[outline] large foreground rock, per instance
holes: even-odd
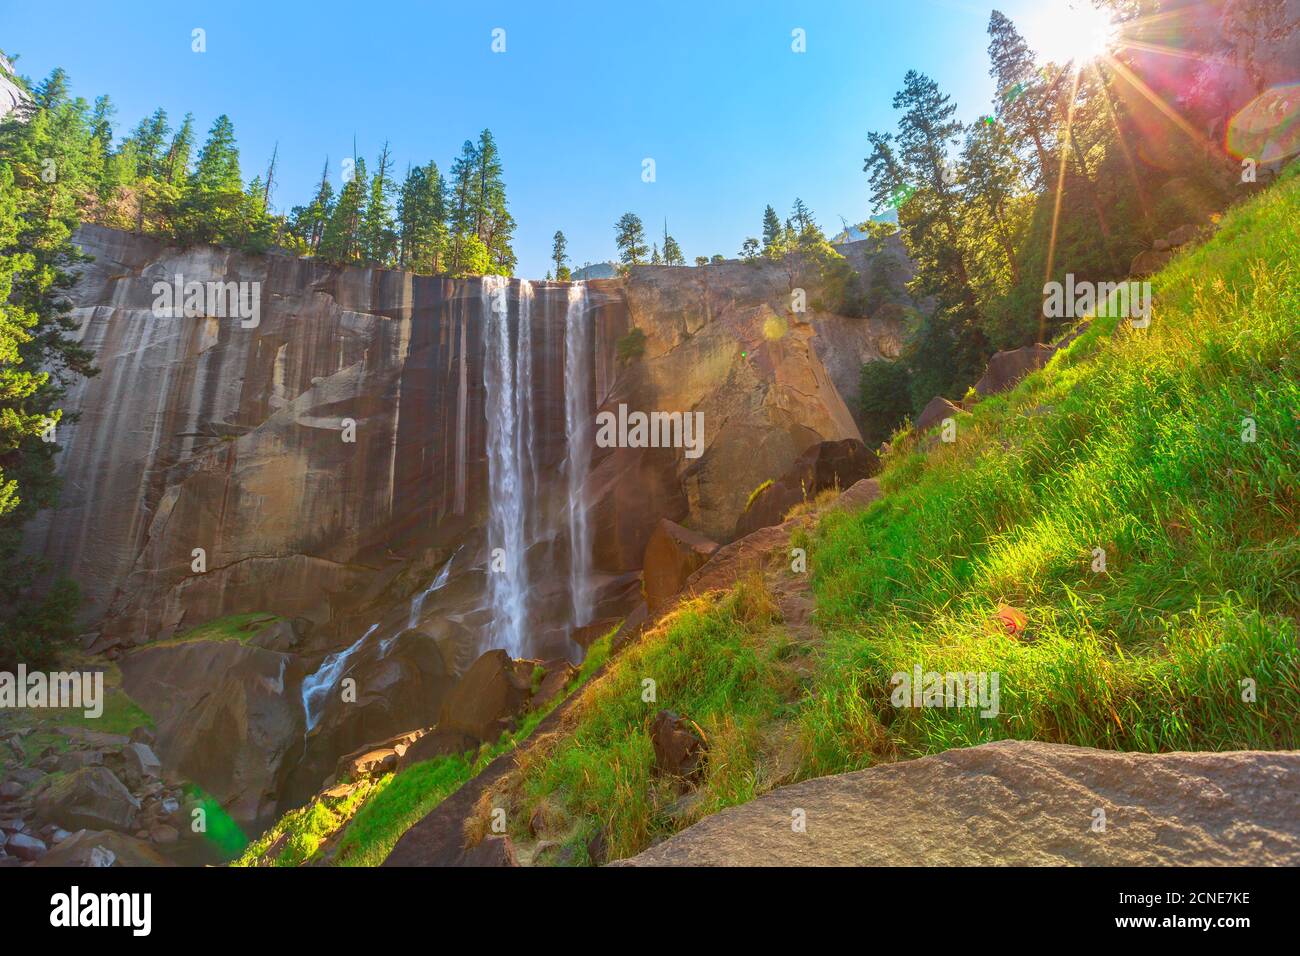
[[[626,862],[631,865],[873,866],[1104,865],[1182,866],[1193,865],[1300,865],[1300,752],[1120,753],[1027,741],[1003,741],[782,787],[750,803],[719,812]],[[806,815],[806,832],[794,832],[792,820],[799,809]],[[1098,811],[1105,811],[1105,832],[1093,829]]]

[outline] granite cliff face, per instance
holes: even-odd
[[[421,591],[453,552],[457,576],[477,569],[482,587],[487,483],[482,282],[322,264],[280,255],[247,256],[216,248],[172,249],[146,237],[86,225],[78,241],[92,257],[74,294],[82,342],[94,351],[101,372],[69,397],[80,420],[60,427],[63,503],[32,525],[33,547],[80,582],[88,600],[88,620],[101,622],[100,645],[143,643],[230,613],[263,611],[312,621],[322,649],[351,638],[368,605]],[[703,269],[638,267],[629,278],[587,283],[590,397],[596,408],[704,412],[705,453],[691,460],[679,449],[596,448],[584,489],[594,527],[594,584],[599,605],[629,591],[651,531],[662,516],[724,539],[754,486],[784,470],[805,448],[820,440],[857,437],[858,429],[826,365],[855,370],[865,358],[897,350],[898,322],[789,311],[791,278],[779,264],[724,263]],[[566,465],[564,359],[567,283],[531,283],[531,452],[538,475],[555,475]],[[154,317],[155,281],[260,282],[260,320]],[[528,561],[542,570],[568,564],[561,493],[543,480]],[[644,334],[644,353],[619,360],[616,343],[635,327]],[[517,343],[520,283],[505,286]],[[206,572],[192,570],[197,547],[205,551]],[[466,614],[482,595],[464,592]],[[837,343],[826,362],[821,339]],[[355,441],[345,441],[348,420],[355,422]]]

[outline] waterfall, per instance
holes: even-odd
[[[446,561],[428,588],[412,599],[408,614],[407,628],[412,629],[417,627],[423,612],[424,605],[429,595],[443,587],[449,579],[452,565],[461,548],[457,548],[456,552]]]
[[[565,422],[568,453],[566,462],[567,504],[570,551],[569,584],[572,612],[572,622],[575,627],[589,623],[593,613],[591,581],[592,538],[584,486],[592,455],[592,406],[589,389],[591,378],[591,330],[585,283],[577,282],[570,286],[565,322],[564,384],[565,394]]]
[[[532,396],[519,397],[518,384],[525,377],[531,382],[531,349],[512,350],[508,315],[507,278],[500,276],[483,276],[480,293],[485,345],[484,379],[487,423],[486,436],[489,494],[488,547],[488,576],[493,633],[491,647],[502,647],[513,657],[523,652],[528,579],[524,537],[525,505],[520,409],[527,408]],[[531,286],[525,296],[522,290],[520,300],[531,299]]]
[[[380,625],[375,623],[355,642],[345,650],[327,655],[314,673],[304,678],[301,687],[301,691],[305,720],[305,733],[310,733],[318,721],[327,696],[336,685],[351,657],[362,647],[366,640]]]

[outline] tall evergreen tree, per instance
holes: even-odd
[[[685,260],[681,249],[675,238],[670,235],[665,218],[664,227],[664,233],[663,256],[664,264],[671,266],[685,266]]]
[[[394,226],[392,196],[394,187],[391,177],[391,159],[387,141],[379,158],[376,171],[370,183],[369,194],[362,219],[360,240],[362,256],[366,261],[382,266],[390,265],[396,250],[397,236]]]
[[[317,254],[321,259],[336,264],[344,264],[357,261],[362,257],[361,228],[365,205],[365,195],[368,182],[364,160],[357,158],[354,164],[352,177],[344,184],[324,229],[318,247]]]
[[[765,209],[763,218],[762,237],[763,248],[764,252],[769,252],[781,244],[782,232],[782,224],[774,208],[769,204]]]
[[[192,173],[187,180],[181,200],[178,226],[182,239],[189,242],[210,243],[242,234],[244,225],[240,220],[241,213],[245,211],[245,197],[233,125],[224,113],[215,120]]]
[[[1011,20],[995,9],[988,24],[990,73],[995,82],[997,99],[996,116],[1005,126],[1012,141],[1020,151],[1032,145],[1039,182],[1044,185],[1052,183],[1051,157],[1054,146],[1054,106],[1050,86],[1035,62],[1034,54]]]
[[[75,584],[63,578],[46,587],[40,583],[48,568],[20,554],[23,525],[39,510],[55,504],[59,487],[54,468],[62,401],[68,384],[76,377],[94,374],[91,355],[67,334],[76,329],[68,294],[75,281],[74,268],[86,259],[70,241],[78,222],[78,203],[95,189],[93,152],[100,150],[84,102],[67,100],[65,75],[58,70],[38,88],[38,95],[22,121],[11,117],[0,123],[0,669],[12,671],[19,660],[36,667],[52,663],[59,644],[72,636],[78,599]],[[42,174],[51,160],[60,174],[52,179]]]
[[[645,235],[642,221],[633,213],[629,212],[622,215],[615,225],[616,241],[621,261],[627,265],[638,265],[645,260],[648,250],[645,244]]]
[[[553,236],[552,258],[555,268],[555,278],[560,281],[567,281],[570,275],[570,271],[568,267],[567,240],[562,231],[557,230]]]
[[[475,204],[478,162],[477,151],[473,141],[465,140],[460,154],[452,163],[448,208],[449,254],[449,272],[455,275],[461,274],[467,257],[466,246],[470,235],[477,237],[476,209]]]

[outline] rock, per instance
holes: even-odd
[[[370,750],[360,755],[350,759],[346,757],[349,777],[353,778],[370,775],[376,775],[391,772],[397,768],[399,754],[395,749],[386,747]]]
[[[290,651],[300,643],[300,635],[290,620],[279,619],[265,626],[254,636],[250,639],[250,643],[268,650],[283,652]]]
[[[25,787],[31,787],[39,783],[46,775],[43,771],[37,768],[27,767],[20,767],[11,771],[9,775],[10,779],[21,784]]]
[[[1194,225],[1187,224],[1176,228],[1167,234],[1166,239],[1167,246],[1174,249],[1196,241],[1202,237],[1203,229]]]
[[[1157,252],[1163,252],[1169,250],[1171,247],[1170,243],[1164,239],[1156,239],[1153,244],[1153,250]]]
[[[428,733],[412,744],[400,758],[398,768],[403,769],[408,766],[438,757],[464,753],[477,750],[481,744],[479,739],[461,731],[438,728]]]
[[[78,832],[50,851],[37,865],[44,867],[167,867],[173,865],[146,841],[118,832],[86,829]]]
[[[288,771],[287,758],[301,755],[304,735],[302,703],[298,689],[303,667],[299,659],[235,641],[194,641],[146,647],[124,656],[121,665],[124,691],[155,720],[157,744],[154,760],[147,763],[156,769],[157,759],[207,790],[243,826],[275,816]],[[148,760],[137,750],[131,758],[140,767]],[[154,749],[137,741],[132,747]]]
[[[1171,260],[1174,254],[1172,250],[1148,250],[1140,253],[1134,258],[1130,266],[1130,277],[1139,279],[1150,276],[1164,268]]]
[[[504,650],[491,650],[480,656],[446,696],[439,714],[438,727],[440,731],[456,731],[483,742],[493,742],[512,726],[514,718],[522,712],[531,695],[531,675],[520,675],[514,662]]]
[[[1225,866],[1300,866],[1300,752],[1120,753],[1038,742],[1006,740],[784,786],[745,804],[715,814],[623,863],[632,865],[831,866]],[[807,812],[806,833],[793,832],[789,822],[795,808]],[[1093,831],[1094,810],[1105,811],[1106,831]]]
[[[702,769],[701,764],[705,748],[704,742],[696,732],[693,724],[670,711],[662,710],[656,716],[651,727],[651,735],[657,771],[670,776],[688,778],[693,776]]]
[[[916,418],[913,425],[913,433],[918,436],[950,417],[955,419],[962,415],[967,414],[959,407],[941,396],[937,396],[930,401]]]
[[[718,547],[717,543],[666,519],[661,519],[647,544],[644,559],[644,594],[651,613],[657,613],[669,605],[692,573],[705,563]]]
[[[545,662],[542,666],[545,672],[530,701],[530,707],[534,709],[540,708],[561,695],[567,686],[578,675],[578,668],[562,658]]]
[[[132,742],[123,751],[127,772],[133,774],[142,779],[157,780],[161,774],[161,762],[150,746],[141,742]]]
[[[813,500],[820,493],[832,488],[846,489],[857,482],[879,472],[879,458],[858,439],[819,442],[804,451],[785,474],[754,495],[735,526],[734,538],[742,537],[760,528],[781,524],[789,510],[801,502]]]
[[[604,618],[574,629],[570,638],[585,651],[595,642],[619,625],[622,619],[618,618]]]
[[[987,396],[1008,390],[1032,371],[1043,367],[1056,351],[1051,345],[1035,344],[1013,350],[997,352],[989,359],[985,373],[974,387],[976,392],[982,396]]]
[[[141,802],[133,796],[111,770],[101,766],[93,766],[80,769],[53,783],[37,799],[34,812],[42,819],[72,828],[109,829],[124,830],[132,827]]]
[[[842,493],[829,508],[833,511],[855,511],[866,507],[883,495],[878,479],[871,478],[861,480]]]
[[[0,784],[0,799],[7,800],[15,800],[22,796],[25,791],[23,785],[17,781],[11,780]]]
[[[64,726],[58,728],[58,733],[72,740],[78,741],[88,748],[110,751],[117,750],[129,743],[130,738],[125,735],[90,730],[76,726]]]
[[[152,748],[156,742],[156,735],[153,729],[143,724],[132,729],[129,738],[131,743],[142,743],[147,745]]]
[[[83,767],[100,766],[104,765],[104,754],[99,751],[92,751],[74,750],[65,752],[60,756],[58,769],[65,772],[73,772]]]
[[[478,844],[467,851],[461,865],[469,867],[515,867],[519,866],[513,843],[507,835],[490,835],[483,838]]]
[[[412,741],[398,742],[415,728],[428,728],[437,722],[442,703],[455,685],[454,675],[436,640],[418,630],[404,630],[395,637],[381,639],[378,634],[358,648],[335,678],[335,684],[345,676],[356,683],[356,701],[345,703],[338,687],[328,687],[313,705],[316,715],[306,738],[306,751],[282,792],[285,805],[303,803],[318,792],[323,781],[338,768],[340,757],[386,741],[400,752]]]
[[[173,826],[166,824],[160,824],[150,828],[150,839],[153,843],[161,845],[170,845],[176,843],[179,838],[179,831]]]
[[[47,852],[47,845],[39,839],[24,833],[17,833],[9,836],[5,849],[5,852],[22,860],[30,862],[40,860]]]

